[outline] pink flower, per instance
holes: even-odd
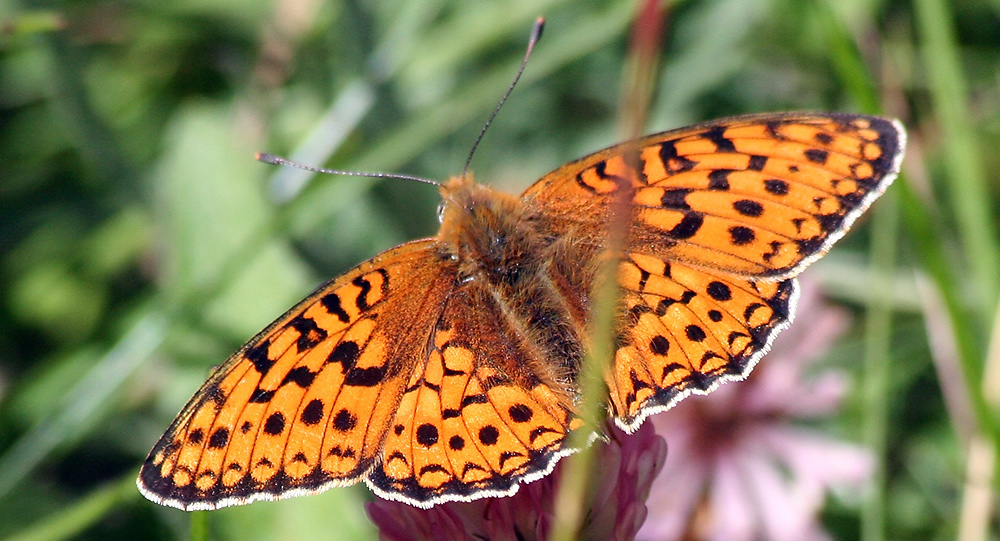
[[[379,529],[381,539],[394,541],[415,540],[459,541],[489,539],[493,541],[546,540],[552,525],[554,496],[563,464],[558,464],[549,476],[523,486],[511,497],[482,499],[469,502],[451,502],[428,509],[419,509],[403,503],[379,499],[366,505],[368,514]],[[666,444],[655,432],[651,424],[647,424],[634,434],[628,435],[613,427],[607,428],[611,439],[606,443],[598,442],[596,487],[583,529],[585,539],[625,541],[633,539],[647,516],[645,501],[652,483],[663,465],[666,454]]]
[[[822,303],[817,290],[807,287],[803,291],[796,322],[776,340],[775,346],[746,381],[724,385],[709,396],[689,398],[671,410],[652,418],[658,433],[665,437],[671,450],[662,473],[653,485],[649,499],[650,519],[641,529],[637,538],[654,541],[685,538],[737,540],[748,539],[803,540],[827,538],[816,518],[831,487],[835,485],[860,485],[870,477],[874,460],[866,450],[797,425],[794,421],[815,419],[835,414],[848,383],[843,372],[831,369],[807,375],[807,370],[835,341],[847,326],[847,314]]]

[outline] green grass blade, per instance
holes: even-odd
[[[968,93],[953,26],[953,16],[944,0],[915,0],[914,5],[920,35],[923,65],[929,80],[934,118],[941,128],[944,175],[950,186],[950,200],[975,287],[979,328],[985,331],[993,315],[1000,291],[1000,244],[997,239],[997,223],[990,205],[990,195],[983,165],[983,158],[969,112]]]
[[[36,525],[8,537],[5,541],[53,541],[77,538],[88,528],[126,501],[137,499],[139,495],[136,489],[134,476],[128,475],[115,482],[100,487],[59,512],[47,516]]]

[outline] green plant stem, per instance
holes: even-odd
[[[896,248],[899,236],[899,213],[896,192],[890,191],[884,195],[873,212],[872,224],[873,236],[870,252],[873,266],[865,317],[864,363],[865,369],[864,405],[866,414],[863,427],[865,441],[876,457],[876,470],[871,483],[867,503],[862,510],[862,539],[866,541],[877,541],[885,538],[886,480],[885,461],[888,440],[887,433],[891,392],[891,369],[892,307],[890,294],[895,264]]]
[[[197,511],[190,514],[190,541],[207,541],[208,537],[209,511]]]
[[[619,292],[615,277],[618,266],[617,258],[607,258],[598,273],[598,282],[591,311],[593,315],[591,325],[594,342],[584,361],[579,380],[582,398],[579,415],[585,422],[584,427],[575,431],[568,437],[567,446],[582,450],[566,459],[558,485],[554,507],[555,517],[551,537],[552,541],[571,541],[579,539],[585,515],[586,503],[589,499],[589,481],[592,475],[596,448],[588,442],[594,432],[602,430],[601,424],[594,422],[601,416],[603,399],[607,393],[603,379],[604,368],[613,357],[612,338],[615,308]]]
[[[613,194],[604,258],[598,271],[591,309],[591,330],[593,343],[585,358],[580,377],[581,400],[580,417],[596,430],[601,430],[600,418],[604,412],[603,405],[608,394],[604,379],[607,367],[615,358],[615,339],[617,308],[621,293],[617,278],[618,271],[627,236],[632,203],[629,189],[624,186]],[[623,92],[621,122],[627,141],[639,137],[644,128],[652,92],[659,42],[662,36],[660,3],[655,0],[646,0],[636,18]],[[591,500],[590,481],[594,474],[595,446],[588,446],[592,431],[585,429],[570,434],[568,446],[583,449],[567,460],[556,493],[555,516],[551,538],[557,541],[572,541],[586,535],[582,530],[587,504]]]
[[[995,507],[997,460],[997,447],[993,445],[988,435],[979,430],[973,433],[967,446],[965,479],[962,494],[962,501],[957,538],[962,541],[984,541],[989,538],[990,525],[996,512]],[[982,396],[987,406],[995,413],[1000,407],[1000,310],[995,316],[985,365],[982,389]]]

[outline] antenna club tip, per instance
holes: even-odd
[[[255,159],[261,162],[275,165],[279,164],[277,157],[271,154],[262,152],[256,152],[255,155]]]
[[[545,16],[539,16],[536,20],[532,32],[532,41],[538,41],[541,37],[542,33],[544,29],[545,21]]]

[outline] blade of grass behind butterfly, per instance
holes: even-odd
[[[885,193],[872,211],[871,225],[872,241],[869,250],[871,265],[866,298],[864,345],[864,401],[863,440],[876,456],[876,467],[867,495],[867,502],[862,508],[862,538],[871,541],[884,538],[885,528],[887,475],[885,470],[890,404],[892,395],[891,372],[892,307],[890,294],[892,277],[895,270],[895,257],[899,234],[899,214],[896,191],[891,189]],[[834,9],[826,2],[813,2],[815,18],[822,25],[836,71],[841,83],[863,112],[876,115],[881,112],[880,100],[871,75],[853,38]]]
[[[135,488],[134,478],[131,473],[117,480],[103,485],[56,512],[46,516],[31,526],[5,539],[5,541],[50,541],[76,538],[123,502],[139,499],[140,495]]]
[[[79,381],[65,397],[64,406],[50,418],[40,422],[15,441],[0,458],[0,498],[4,497],[13,489],[20,485],[36,466],[48,457],[55,449],[79,438],[94,426],[99,411],[106,406],[109,398],[136,369],[152,356],[154,350],[161,345],[166,333],[166,325],[161,314],[149,311],[134,324],[131,328]]]
[[[585,427],[569,435],[568,446],[582,450],[567,458],[557,485],[553,527],[551,538],[557,541],[579,539],[582,534],[588,501],[592,498],[595,446],[588,445],[592,429],[602,431],[602,417],[607,415],[603,408],[607,394],[604,378],[608,363],[614,362],[614,350],[617,309],[621,293],[617,280],[618,269],[628,230],[631,200],[628,188],[623,186],[615,192],[605,247],[605,257],[598,271],[591,309],[591,329],[593,345],[584,360],[580,375],[581,401],[580,416],[586,423]],[[630,57],[627,63],[621,113],[622,130],[626,140],[638,139],[644,129],[652,91],[657,57],[663,32],[663,20],[667,8],[661,8],[659,0],[647,0],[639,9],[631,38]]]
[[[83,380],[92,384],[103,376],[116,385],[95,385],[92,389],[76,384],[63,402],[67,407],[38,422],[9,446],[0,457],[0,499],[16,486],[55,449],[77,439],[93,426],[95,412],[106,405],[107,399],[129,375],[148,358],[147,347],[159,340],[152,337],[163,330],[149,318],[145,318],[138,323],[89,370]],[[65,128],[68,148],[76,149],[94,178],[106,179],[115,183],[119,198],[135,197],[134,186],[127,181],[138,176],[123,147],[116,144],[113,130],[95,110],[85,83],[80,50],[62,31],[38,34],[38,52],[48,60],[40,64],[48,74],[43,78],[54,86],[47,96],[61,126]],[[45,14],[36,17],[34,26],[29,17],[19,30],[33,31],[44,28]],[[121,356],[123,349],[135,352],[135,357]]]
[[[888,445],[888,430],[892,392],[892,368],[893,357],[891,349],[893,308],[891,304],[891,296],[886,293],[891,290],[891,284],[899,235],[899,209],[895,192],[889,192],[882,196],[871,217],[872,240],[869,250],[872,266],[870,271],[869,294],[865,312],[864,351],[864,405],[865,413],[863,427],[864,440],[876,456],[876,469],[867,504],[862,507],[862,538],[869,540],[881,539],[885,537],[887,476],[885,467]]]
[[[702,100],[738,75],[753,58],[745,44],[765,22],[776,17],[774,2],[747,2],[743,0],[719,0],[714,2],[671,2],[675,10],[685,3],[683,17],[678,18],[676,27],[672,29],[668,55],[663,64],[650,116],[657,129],[674,128],[705,120],[697,116],[703,105]]]
[[[940,0],[915,0],[914,6],[924,67],[929,79],[933,114],[942,131],[943,157],[946,166],[943,170],[945,178],[950,184],[950,198],[964,249],[975,283],[979,328],[985,335],[993,316],[1000,292],[1000,244],[997,239],[996,219],[990,206],[989,191],[979,144],[969,113],[968,90],[959,55],[952,14],[947,4]],[[974,378],[979,379],[978,369]]]
[[[1000,245],[996,236],[997,222],[990,205],[988,182],[983,166],[984,159],[969,112],[968,90],[953,26],[953,15],[946,4],[937,0],[917,0],[914,4],[923,56],[922,60],[929,79],[935,121],[941,128],[945,179],[951,183],[951,202],[963,248],[974,278],[973,296],[979,303],[973,306],[978,318],[969,322],[972,329],[986,337],[996,315],[997,298],[1000,287]],[[975,358],[961,357],[967,385],[980,428],[991,441],[995,450],[1000,448],[1000,429],[997,409],[987,403],[982,393],[984,374],[998,370],[993,364],[1000,362],[999,356],[987,355],[981,347]],[[994,489],[1000,488],[1000,480],[994,478]]]
[[[892,271],[887,260],[896,241],[896,220],[888,206],[891,195],[900,200],[904,219],[911,233],[909,238],[917,250],[925,271],[930,274],[942,296],[965,374],[964,379],[981,427],[988,424],[988,410],[975,389],[969,376],[980,358],[979,346],[974,330],[978,326],[963,305],[959,293],[961,289],[954,268],[948,263],[953,259],[945,256],[944,241],[945,236],[940,227],[941,220],[933,218],[929,209],[917,196],[905,179],[901,179],[874,211],[872,229],[874,237],[872,256],[877,274]],[[883,359],[887,358],[889,345],[887,300],[873,296],[869,306],[866,337],[868,373],[875,376],[867,379],[866,406],[867,438],[881,457],[884,453],[891,385]],[[878,98],[857,51],[849,40],[831,40],[834,64],[850,94],[869,112],[879,112]],[[884,534],[885,482],[884,471],[879,471],[874,491],[863,515],[863,527],[866,539],[879,538]],[[892,57],[885,56],[888,91],[900,93],[900,84],[892,80],[893,68]],[[847,34],[842,25],[827,25],[827,32]],[[835,21],[830,9],[826,9],[822,21]],[[819,3],[821,9],[827,8],[827,4]],[[915,156],[922,156],[923,152],[914,152]],[[890,102],[901,103],[900,98]]]
[[[533,21],[541,15],[549,16],[560,11],[567,4],[573,4],[567,0],[521,0],[505,2],[476,2],[456,4],[456,9],[440,22],[427,28],[411,48],[399,50],[389,66],[390,71],[395,68],[394,76],[404,98],[413,98],[413,102],[419,102],[427,81],[454,81],[454,67],[461,65],[482,52],[513,36],[520,37],[526,28],[530,28]],[[506,87],[506,83],[491,89],[492,94]],[[553,48],[546,35],[546,48]],[[521,48],[521,42],[517,40],[515,50]],[[579,11],[586,18],[587,9]],[[534,58],[530,64],[535,67]]]
[[[937,0],[917,0],[914,4],[922,44],[923,62],[929,80],[935,121],[941,128],[945,179],[950,182],[952,207],[966,257],[974,278],[974,298],[979,302],[973,307],[979,317],[972,328],[985,334],[996,315],[997,297],[1000,286],[1000,247],[996,238],[997,223],[990,205],[988,183],[983,166],[984,160],[969,113],[968,94],[952,21],[953,16],[946,4]],[[980,428],[994,450],[994,470],[1000,468],[1000,430],[997,407],[987,403],[982,393],[984,374],[1000,370],[994,365],[1000,362],[1000,356],[988,355],[980,362],[984,355],[981,350],[976,359],[961,355],[965,378]],[[994,490],[1000,490],[1000,477],[993,477]]]
[[[962,498],[962,504],[957,539],[967,540],[989,539],[991,524],[995,519],[996,509],[995,499],[998,467],[998,445],[981,432],[976,432],[967,444],[966,467]],[[1000,410],[1000,308],[994,318],[985,364],[982,389],[983,399],[992,412]]]

